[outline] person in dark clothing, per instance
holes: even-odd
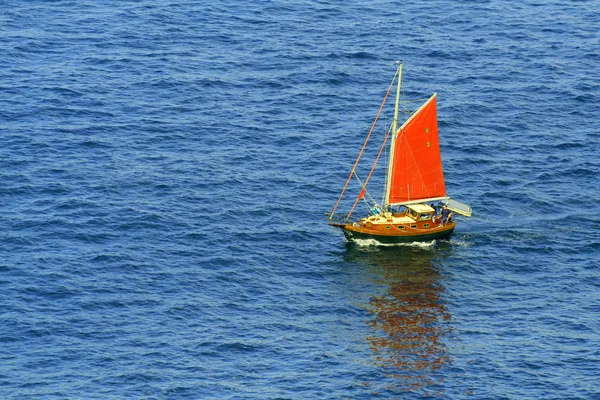
[[[440,223],[442,224],[440,225],[445,225],[446,223],[451,221],[452,216],[452,212],[448,209],[446,205],[444,205],[442,210]]]

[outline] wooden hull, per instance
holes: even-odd
[[[341,229],[345,236],[349,241],[374,240],[383,244],[392,244],[412,242],[427,241],[446,237],[452,234],[456,224],[452,222],[443,226],[439,225],[429,228],[409,229],[404,232],[400,232],[396,230],[382,226],[364,227],[366,226],[357,226],[353,224],[335,224],[335,226]]]

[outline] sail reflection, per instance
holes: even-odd
[[[374,331],[367,339],[372,350],[375,365],[383,369],[387,378],[386,389],[396,391],[438,391],[443,380],[444,373],[443,368],[451,364],[447,348],[447,337],[452,332],[451,319],[444,297],[445,288],[443,284],[443,278],[436,267],[444,253],[443,249],[403,247],[399,248],[379,248],[365,252],[352,246],[348,248],[347,258],[366,266],[386,285],[385,295],[373,296],[366,307],[372,314],[372,318],[368,322]]]

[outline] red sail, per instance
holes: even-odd
[[[388,184],[389,188],[388,204],[392,205],[402,203],[445,197],[446,193],[438,135],[438,128],[436,104],[436,93],[416,112],[412,115],[400,129],[397,135],[390,167]]]

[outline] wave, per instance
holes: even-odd
[[[354,239],[353,243],[360,247],[369,247],[373,246],[390,247],[412,247],[428,249],[434,247],[436,243],[436,240],[419,242],[392,243],[382,243],[377,241],[373,239]]]

